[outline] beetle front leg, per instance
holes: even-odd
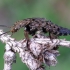
[[[24,34],[25,38],[27,41],[27,47],[29,42],[30,38],[29,40],[29,35],[28,31],[24,30]]]

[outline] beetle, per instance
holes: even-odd
[[[70,36],[70,30],[66,28],[64,28],[53,23],[49,20],[47,20],[44,18],[29,18],[21,20],[20,20],[15,23],[11,28],[10,26],[10,31],[4,33],[4,34],[10,32],[12,32],[12,34],[16,32],[21,28],[23,27],[24,29],[24,35],[27,41],[28,39],[29,41],[29,35],[28,37],[29,34],[33,36],[35,35],[37,31],[42,31],[44,33],[49,33],[49,37],[52,39],[59,37],[57,36],[62,36],[63,35],[64,36],[69,34]],[[0,25],[5,27],[7,26],[4,25]],[[1,35],[2,35],[2,34],[1,33]]]

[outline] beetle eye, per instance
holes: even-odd
[[[15,30],[16,33],[18,29],[17,28],[13,29]]]

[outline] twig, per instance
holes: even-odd
[[[55,51],[54,48],[60,45],[63,46],[70,47],[70,41],[66,41],[62,39],[53,39],[52,41],[48,38],[44,36],[40,35],[41,36],[37,35],[40,37],[36,38],[31,38],[28,46],[27,47],[27,42],[24,38],[24,40],[17,41],[13,38],[10,37],[12,36],[5,34],[2,33],[5,33],[1,30],[0,29],[0,34],[3,34],[3,35],[0,36],[0,40],[4,43],[6,43],[5,50],[6,50],[4,54],[4,70],[11,70],[12,68],[12,64],[16,61],[16,57],[15,53],[17,52],[18,53],[20,58],[21,58],[22,62],[26,64],[28,67],[29,68],[32,70],[45,70],[45,68],[42,64],[44,63],[48,65],[49,66],[55,66],[57,63],[56,55],[57,57],[59,55],[59,51],[56,49]]]

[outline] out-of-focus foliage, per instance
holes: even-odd
[[[14,23],[15,22],[19,20],[21,20],[25,18],[36,17],[42,17],[48,19],[46,20],[50,20],[54,23],[67,28],[70,28],[70,0],[0,0],[0,24],[3,24],[8,26],[12,26]],[[69,70],[70,68],[70,49],[68,48],[61,47],[63,48],[59,48],[60,54],[61,54],[58,58],[58,65],[57,63],[56,67],[50,67],[50,70]],[[13,69],[11,70],[28,70],[28,69],[25,64],[22,63],[20,58],[19,58],[17,54],[17,60],[16,64],[13,65]],[[3,45],[0,41],[0,70],[4,69],[3,68],[3,64],[4,60],[3,61],[4,47],[4,43]],[[17,39],[19,39],[23,38],[23,31],[21,28],[21,30],[14,34],[13,37]],[[70,40],[70,36],[66,36],[64,37],[65,36],[59,38],[67,38],[65,39]],[[4,31],[6,31],[10,29],[8,28],[0,27],[0,29],[4,29]],[[48,67],[45,69],[49,70],[49,67],[45,66]]]

